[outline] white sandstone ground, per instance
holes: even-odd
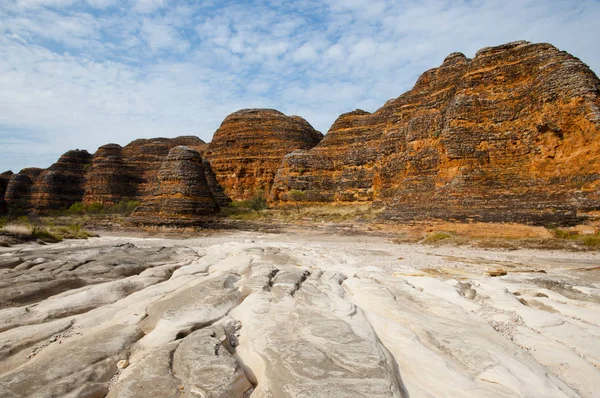
[[[389,239],[370,236],[342,236],[307,233],[267,234],[236,232],[189,239],[106,237],[42,246],[33,244],[0,249],[0,397],[358,397],[600,397],[600,254],[530,250],[498,251],[458,247],[434,247],[392,243]],[[507,274],[491,278],[491,273]]]

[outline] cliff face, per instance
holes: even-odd
[[[459,53],[451,54],[440,67],[426,72],[421,76],[412,90],[387,103],[373,114],[358,111],[343,115],[337,120],[321,143],[311,150],[287,155],[277,175],[272,193],[274,200],[285,200],[290,189],[305,190],[307,200],[333,202],[375,200],[387,206],[387,218],[402,220],[420,218],[470,219],[488,221],[576,222],[577,213],[600,209],[600,81],[584,63],[550,45],[517,42],[497,47],[480,50],[472,61]]]
[[[82,201],[85,189],[86,177],[86,173],[91,163],[92,155],[84,150],[71,150],[62,155],[59,160],[47,169],[41,172],[35,181],[31,190],[31,202],[34,208],[40,210],[68,208],[76,202]]]
[[[373,113],[358,110],[340,115],[324,138],[302,118],[267,109],[245,109],[227,116],[208,145],[196,137],[139,139],[124,147],[114,144],[102,146],[93,157],[85,151],[70,151],[47,170],[31,169],[0,177],[0,209],[6,211],[6,205],[39,210],[65,208],[76,202],[113,204],[125,199],[134,199],[144,203],[135,216],[148,222],[187,223],[197,215],[210,213],[219,205],[246,198],[263,189],[275,203],[291,200],[290,190],[304,191],[303,200],[318,203],[372,202],[385,207],[385,219],[402,220],[433,218],[485,221],[549,222],[575,223],[585,214],[600,210],[600,80],[584,63],[548,44],[517,42],[480,50],[472,60],[457,52],[448,56],[440,67],[424,72],[412,89]]]
[[[7,204],[5,200],[5,194],[9,181],[13,174],[12,171],[7,171],[1,174],[0,175],[0,214],[5,214],[7,211]]]
[[[152,198],[149,195],[151,190],[155,189],[159,170],[165,158],[171,149],[177,146],[187,146],[200,152],[204,151],[206,146],[205,142],[196,137],[188,136],[181,136],[183,137],[171,138],[141,139],[133,141],[122,149],[122,156],[126,164],[126,170],[123,175],[123,180],[127,181],[125,186],[130,190],[120,195],[124,198],[129,197],[139,200],[143,202]]]
[[[122,200],[138,200],[143,201],[149,199],[149,191],[155,188],[158,172],[162,163],[172,148],[181,145],[187,145],[201,151],[205,149],[206,144],[200,138],[189,136],[171,138],[141,139],[134,141],[123,148],[116,144],[110,144],[100,147],[94,155],[87,177],[87,183],[83,200],[85,204],[98,203],[109,205],[117,203]]]
[[[123,150],[121,146],[116,144],[109,144],[99,148],[93,157],[91,165],[87,177],[87,182],[83,199],[85,204],[98,203],[109,205],[114,204],[125,198],[132,198],[136,196],[136,184],[135,171],[123,160]]]
[[[161,165],[154,188],[149,191],[148,199],[134,212],[133,217],[138,222],[150,224],[172,224],[179,225],[196,223],[199,216],[214,213],[218,208],[206,180],[202,157],[197,151],[185,146],[177,146],[169,151],[168,155]]]
[[[266,192],[270,190],[274,177],[283,157],[287,154],[298,149],[309,149],[316,145],[322,138],[322,134],[312,128],[310,124],[300,117],[294,116],[287,116],[280,112],[268,109],[244,109],[229,115],[214,134],[213,140],[208,146],[205,156],[209,162],[216,180],[224,189],[225,194],[235,200],[247,198],[257,191],[262,190]]]
[[[27,168],[22,170],[18,173],[11,176],[6,189],[5,198],[8,206],[24,210],[28,210],[32,208],[33,205],[31,201],[31,192],[33,184],[44,169],[38,168]]]

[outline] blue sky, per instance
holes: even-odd
[[[26,166],[49,167],[65,150],[79,148],[94,152],[99,146],[113,141],[123,145],[137,138],[194,134],[208,142],[225,116],[241,108],[267,107],[302,116],[324,134],[338,115],[356,108],[374,111],[386,101],[408,91],[422,72],[440,64],[448,53],[460,51],[471,57],[482,47],[523,39],[535,42],[548,42],[579,57],[597,73],[600,69],[600,0],[323,0],[273,1],[79,0],[0,0],[0,171],[11,169],[15,172]]]

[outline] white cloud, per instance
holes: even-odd
[[[480,47],[521,39],[552,43],[582,59],[595,70],[600,72],[600,54],[596,51],[600,28],[600,3],[594,0],[565,1],[559,0],[426,0],[412,1],[356,0],[296,1],[204,2],[144,0],[4,0],[0,12],[0,152],[0,169],[48,165],[69,148],[85,148],[91,151],[110,141],[125,144],[139,137],[196,134],[208,141],[226,114],[245,107],[268,107],[304,117],[319,130],[326,131],[339,114],[359,107],[372,112],[386,101],[408,90],[423,71],[440,64],[449,52],[461,51],[472,57]]]
[[[309,43],[306,43],[301,46],[293,53],[292,57],[294,61],[299,63],[303,62],[312,61],[317,58],[318,54],[316,50],[313,45]]]
[[[143,13],[151,13],[156,11],[164,7],[165,7],[165,0],[135,0],[134,3],[133,9],[138,12]]]
[[[158,22],[157,20],[145,19],[142,24],[141,30],[143,33],[151,49],[155,51],[160,50],[166,50],[178,52],[186,51],[190,45],[188,41],[182,38],[176,29],[172,26]]]
[[[103,9],[116,4],[118,0],[87,0],[87,3],[92,7],[99,9]]]

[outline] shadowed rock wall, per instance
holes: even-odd
[[[86,179],[85,175],[91,163],[92,155],[84,150],[72,150],[67,152],[59,158],[58,162],[54,163],[51,167],[41,172],[35,181],[31,190],[31,202],[34,208],[40,210],[69,208],[74,203],[82,200],[84,194]]]
[[[199,216],[214,213],[217,209],[217,205],[211,193],[206,177],[201,155],[196,151],[188,147],[178,146],[169,151],[168,155],[162,164],[158,173],[156,185],[154,189],[150,191],[149,197],[133,214],[134,219],[139,222],[153,224],[173,224],[178,225],[197,222]]]
[[[1,174],[0,175],[0,214],[5,214],[7,211],[7,204],[5,200],[5,194],[9,181],[13,174],[12,171],[7,171]]]
[[[43,170],[39,168],[25,168],[18,173],[11,176],[6,189],[5,199],[9,207],[12,207],[24,210],[31,209],[33,205],[31,201],[31,192],[33,184]]]

